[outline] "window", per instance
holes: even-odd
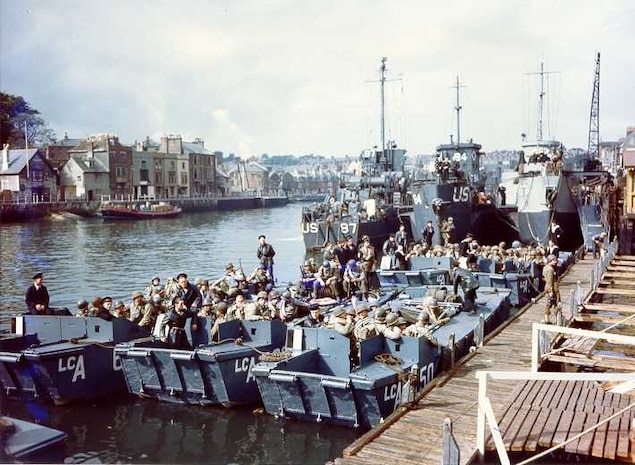
[[[187,173],[181,173],[181,184],[187,184],[188,182],[188,180]]]
[[[170,164],[170,169],[175,170],[176,168],[176,163],[175,161],[171,161]]]
[[[31,177],[32,181],[37,182],[42,182],[43,180],[43,172],[40,170],[31,170]]]
[[[148,182],[149,180],[149,171],[146,169],[141,169],[140,172],[140,180],[143,181]]]
[[[185,162],[182,162],[182,169],[185,170],[186,168],[186,166]]]
[[[128,176],[127,169],[125,166],[117,166],[116,169],[116,177],[119,178],[126,177]]]
[[[159,185],[162,184],[162,173],[155,172],[155,184]]]
[[[147,168],[146,163],[145,159],[144,161],[143,159],[141,162],[141,168],[142,170]]]
[[[162,170],[162,162],[159,160],[155,160],[155,170],[160,171]]]
[[[176,184],[176,172],[169,172],[168,175],[169,180],[169,184]]]

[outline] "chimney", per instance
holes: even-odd
[[[10,144],[6,143],[3,145],[2,154],[2,171],[8,171],[9,165],[9,145]]]

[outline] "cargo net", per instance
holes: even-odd
[[[260,362],[277,362],[285,360],[292,356],[292,352],[284,350],[286,351],[274,352],[264,352],[260,354],[259,359]]]

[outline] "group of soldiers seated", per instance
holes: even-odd
[[[318,307],[311,308],[309,315],[294,322],[295,326],[317,328],[323,327],[334,330],[343,335],[351,338],[352,346],[357,345],[362,341],[378,335],[391,339],[398,339],[403,336],[414,337],[424,337],[432,344],[438,347],[438,342],[434,336],[433,331],[440,326],[446,323],[461,310],[461,303],[447,303],[443,306],[432,296],[423,299],[423,301],[408,312],[397,310],[392,310],[388,304],[381,305],[377,302],[365,302],[361,301],[346,309],[342,306],[337,306],[332,309],[329,315],[325,315],[322,309]],[[412,314],[418,315],[414,322]]]
[[[518,272],[532,272],[534,268],[544,266],[546,258],[549,254],[559,255],[559,250],[552,242],[547,246],[534,244],[522,245],[516,241],[510,248],[503,242],[497,245],[480,245],[473,239],[465,252],[461,253],[460,244],[435,245],[430,247],[426,244],[411,243],[407,257],[408,263],[412,257],[449,257],[460,262],[462,267],[477,271],[493,273]]]

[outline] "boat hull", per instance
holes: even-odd
[[[8,398],[29,399],[58,404],[84,400],[90,400],[125,392],[126,387],[119,360],[113,351],[115,343],[150,335],[145,330],[127,320],[115,319],[109,322],[95,317],[81,318],[69,316],[26,316],[17,318],[18,326],[29,332],[15,335],[0,341],[0,395]]]
[[[364,235],[368,235],[372,243],[378,250],[388,238],[390,234],[397,232],[401,223],[396,214],[382,219],[374,220],[363,220],[350,218],[329,220],[321,219],[312,219],[305,214],[301,226],[301,230],[306,250],[311,251],[322,250],[328,241],[335,243],[345,240],[347,236],[352,236],[354,243],[358,243]]]
[[[133,394],[163,402],[198,405],[222,405],[226,407],[258,403],[260,398],[257,386],[251,371],[257,360],[260,353],[279,351],[284,343],[287,328],[279,321],[241,321],[236,320],[220,325],[220,339],[225,342],[217,344],[206,344],[191,350],[186,350],[170,348],[160,342],[131,342],[118,345],[115,353],[121,358],[128,391]]]
[[[123,208],[117,208],[101,209],[99,213],[104,220],[140,220],[166,218],[175,218],[181,214],[181,208],[176,207],[170,211],[143,211],[131,210]]]
[[[404,337],[394,341],[378,336],[361,342],[359,350],[359,366],[351,372],[349,358],[350,340],[337,332],[324,328],[302,328],[295,331],[291,345],[297,347],[301,343],[304,349],[295,351],[289,359],[278,362],[260,362],[253,369],[266,411],[273,415],[300,420],[367,429],[377,425],[399,406],[404,396],[405,380],[416,364],[416,382],[408,382],[412,395],[425,387],[437,374],[441,352],[423,338]],[[376,354],[393,357],[394,365],[375,359]]]

